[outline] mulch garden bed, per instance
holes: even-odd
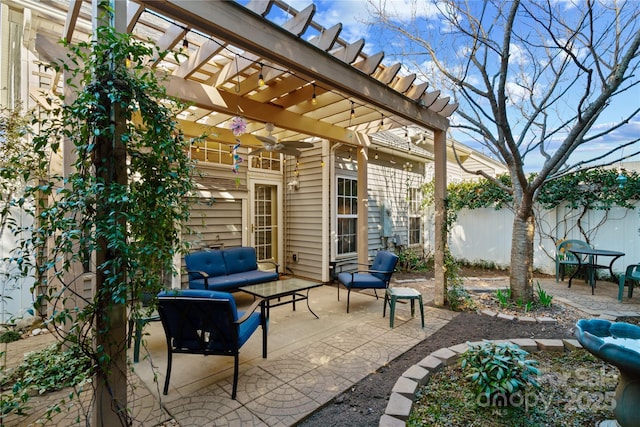
[[[515,338],[574,338],[575,321],[567,317],[555,324],[526,323],[501,319],[472,312],[462,312],[441,329],[387,365],[364,379],[317,411],[298,425],[307,427],[344,426],[369,426],[378,425],[380,417],[384,413],[391,391],[397,380],[407,368],[415,364],[434,351],[469,341],[493,340]]]

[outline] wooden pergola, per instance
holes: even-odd
[[[192,106],[181,114],[181,127],[188,136],[215,132],[219,141],[232,143],[236,140],[229,128],[231,117],[242,116],[248,121],[247,132],[239,140],[247,147],[261,147],[262,143],[253,135],[266,135],[265,123],[274,123],[273,135],[278,139],[312,140],[320,138],[357,148],[359,208],[358,248],[367,248],[367,150],[370,144],[369,135],[378,131],[407,126],[417,126],[433,133],[436,189],[436,278],[444,290],[443,252],[445,239],[444,224],[444,201],[446,186],[446,155],[445,142],[450,116],[458,107],[436,89],[429,91],[427,83],[417,81],[415,74],[401,75],[401,63],[383,65],[384,52],[370,55],[363,54],[364,40],[348,42],[340,37],[342,23],[326,28],[313,20],[316,9],[312,4],[299,12],[281,0],[252,0],[245,6],[233,1],[177,0],[113,0],[117,29],[131,33],[143,40],[150,39],[163,50],[176,52],[154,62],[156,68],[168,76],[167,85],[168,94],[189,102]],[[35,49],[43,62],[62,57],[64,50],[56,41],[63,39],[73,42],[90,39],[97,16],[97,0],[60,0],[41,2],[30,0],[4,0],[11,7],[29,9],[30,28],[35,36]],[[367,252],[361,249],[358,262],[367,263]],[[31,94],[34,99],[43,96],[34,89]],[[444,295],[436,295],[436,303],[444,301]]]

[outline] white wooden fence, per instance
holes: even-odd
[[[534,244],[534,268],[549,274],[555,274],[555,244],[551,236],[557,240],[564,239],[573,239],[588,240],[595,248],[620,251],[626,254],[614,262],[613,269],[615,273],[623,272],[627,265],[640,262],[640,203],[636,203],[636,209],[627,209],[616,207],[608,211],[602,210],[590,210],[583,212],[563,207],[552,210],[540,210],[536,226],[536,236]],[[457,259],[463,259],[473,263],[491,263],[504,268],[509,267],[510,261],[513,213],[506,209],[498,210],[486,209],[463,210],[459,213],[457,222],[450,232],[449,241],[452,254]]]
[[[34,282],[33,276],[27,277],[22,277],[19,272],[17,266],[1,261],[3,259],[9,256],[11,251],[15,248],[16,244],[15,236],[6,228],[1,236],[0,243],[0,324],[8,323],[25,315],[26,311],[33,307],[33,297],[31,292]],[[20,226],[26,226],[30,224],[32,220],[30,217],[20,214],[16,209],[14,216]]]

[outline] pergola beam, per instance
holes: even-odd
[[[302,42],[298,36],[270,22],[266,21],[260,16],[233,2],[188,0],[166,0],[162,1],[136,0],[148,8],[183,22],[189,22],[191,26],[206,34],[213,34],[229,43],[282,66],[296,73],[314,76],[316,82],[320,85],[332,88],[350,97],[362,100],[383,111],[389,111],[420,126],[433,130],[447,130],[448,120],[382,83],[374,80],[360,71],[307,42]]]
[[[169,77],[166,81],[167,94],[206,109],[230,115],[238,115],[240,111],[242,116],[265,123],[270,122],[276,126],[292,130],[300,133],[327,139],[352,145],[356,144],[353,131],[316,120],[291,112],[276,106],[255,101],[196,82],[175,77]]]

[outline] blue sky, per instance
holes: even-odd
[[[362,38],[366,41],[364,51],[369,54],[385,51],[385,64],[391,64],[397,62],[403,63],[403,73],[415,72],[412,62],[417,63],[424,70],[430,68],[427,56],[423,59],[416,55],[412,61],[393,56],[393,52],[399,52],[403,41],[397,36],[385,32],[368,24],[372,19],[368,9],[369,7],[367,0],[345,0],[339,1],[315,0],[316,14],[313,19],[324,26],[329,27],[339,22],[343,23],[342,39],[352,42]],[[397,16],[408,23],[413,14],[422,18],[421,25],[432,30],[429,34],[447,34],[446,24],[441,20],[437,10],[425,1],[414,2],[410,0],[386,0],[385,5]],[[600,155],[611,148],[640,137],[640,116],[636,115],[630,123],[610,134],[602,141],[581,146],[570,158],[571,163]],[[615,101],[601,116],[591,131],[595,132],[610,127],[611,123],[619,120],[640,105],[640,85],[637,85]],[[464,135],[457,133],[453,133],[456,139],[480,151],[488,154],[487,150]],[[608,161],[616,160],[640,150],[640,142],[611,156]],[[541,158],[532,154],[527,157],[526,170],[533,171],[537,170],[541,163]],[[313,2],[306,0],[289,0],[289,4],[298,10],[302,10]],[[575,6],[571,1],[562,1],[557,3],[569,15]],[[454,122],[459,119],[455,115],[450,119]],[[638,155],[631,160],[640,160]],[[419,4],[417,10],[413,4]],[[442,95],[448,95],[444,89]],[[640,78],[636,76],[636,81]]]

